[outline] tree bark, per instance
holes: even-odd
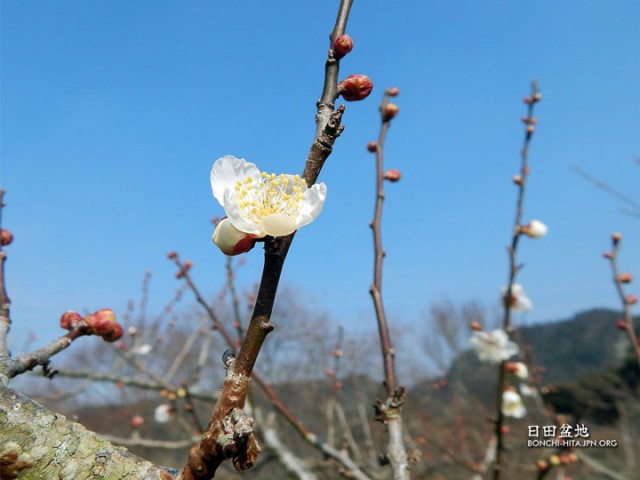
[[[0,384],[0,480],[27,479],[31,480],[70,479],[143,479],[172,480],[176,472],[157,466],[130,453],[126,448],[116,447],[81,425],[50,411],[27,397]]]

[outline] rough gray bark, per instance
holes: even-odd
[[[25,396],[6,387],[0,385],[0,480],[27,479],[31,480],[72,479],[148,479],[169,480],[175,478],[171,470],[156,466],[151,463],[129,453],[127,449],[114,446],[79,424],[68,420],[64,416],[52,412]]]

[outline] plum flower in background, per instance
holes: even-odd
[[[520,385],[520,393],[525,396],[534,397],[537,395],[537,389],[528,385],[524,383]]]
[[[155,408],[154,415],[154,420],[158,423],[165,423],[169,422],[173,410],[170,404],[162,404]]]
[[[504,330],[497,329],[490,332],[478,331],[474,331],[470,340],[471,345],[481,361],[489,363],[497,364],[505,360],[518,353],[519,349],[516,343],[509,340],[508,336]]]
[[[501,292],[501,296],[504,302],[510,306],[514,311],[525,312],[531,311],[533,308],[532,303],[524,291],[523,287],[515,282],[511,288],[511,294],[510,298],[506,298],[508,287],[502,287]]]
[[[148,354],[153,350],[153,346],[149,344],[145,343],[135,347],[132,351],[133,354],[143,356]]]
[[[524,363],[520,362],[509,362],[506,366],[507,370],[511,373],[516,377],[522,380],[526,380],[528,377],[528,368]]]
[[[526,409],[519,394],[517,392],[510,390],[505,390],[502,395],[502,414],[509,417],[520,418],[524,417],[526,414]]]
[[[212,168],[210,178],[213,195],[223,207],[227,216],[227,222],[223,221],[218,224],[213,240],[225,253],[235,250],[228,245],[235,244],[249,236],[254,239],[262,238],[268,235],[276,237],[288,235],[314,220],[322,210],[326,196],[326,187],[324,183],[316,184],[309,188],[305,180],[298,175],[265,173],[260,171],[254,163],[228,155],[216,160]]]

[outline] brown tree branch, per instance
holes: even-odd
[[[213,478],[216,470],[223,460],[232,459],[236,469],[243,470],[252,466],[260,451],[252,429],[252,421],[242,413],[253,369],[264,340],[273,327],[270,321],[278,285],[283,265],[294,235],[278,238],[267,237],[265,241],[265,259],[258,295],[250,323],[236,358],[229,366],[218,401],[212,414],[209,426],[200,443],[192,448],[181,476],[184,480],[207,479]],[[333,112],[333,103],[337,97],[337,81],[339,65],[330,50],[326,66],[324,87],[316,118],[317,130],[302,177],[310,187],[314,184],[325,161],[331,153],[333,144],[344,128],[340,124],[344,106]],[[335,38],[344,33],[352,0],[343,0],[331,36]]]
[[[405,391],[404,387],[398,387],[395,370],[395,352],[392,343],[382,297],[382,268],[385,252],[382,245],[382,232],[381,227],[383,202],[385,198],[384,187],[385,178],[383,153],[387,133],[391,120],[397,112],[397,107],[389,103],[389,97],[393,91],[393,96],[397,95],[397,89],[386,89],[380,108],[382,123],[375,149],[376,159],[376,189],[374,217],[370,225],[373,232],[374,254],[374,269],[373,282],[370,288],[370,293],[372,297],[377,321],[383,359],[385,384],[388,397],[384,403],[376,402],[376,419],[386,424],[388,435],[386,455],[391,467],[394,480],[409,480],[409,463],[403,435],[402,409]],[[395,110],[392,116],[388,114],[391,105]]]

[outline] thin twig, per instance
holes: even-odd
[[[621,235],[617,233],[613,233],[613,244],[611,252],[607,252],[605,256],[610,262],[614,285],[623,307],[624,316],[621,327],[625,330],[635,354],[639,368],[640,366],[640,342],[634,326],[631,308],[631,304],[635,302],[629,300],[630,296],[625,293],[624,286],[625,281],[631,282],[631,277],[629,273],[627,281],[620,275],[618,263],[618,258],[621,242]]]
[[[388,436],[386,455],[391,467],[394,480],[409,480],[409,463],[403,435],[402,412],[405,391],[403,387],[398,387],[395,369],[395,352],[392,343],[382,297],[382,270],[383,260],[386,254],[382,245],[382,232],[381,227],[383,202],[385,198],[384,187],[385,176],[384,169],[384,146],[391,119],[396,115],[386,115],[390,105],[389,100],[391,89],[386,89],[380,108],[382,123],[375,150],[376,158],[376,188],[374,216],[370,226],[373,233],[374,255],[374,263],[373,282],[369,289],[373,302],[377,321],[384,367],[384,382],[388,397],[384,403],[376,402],[376,419],[386,424]]]
[[[518,188],[516,207],[511,244],[508,249],[509,263],[508,282],[503,301],[504,311],[503,328],[508,335],[513,331],[512,318],[512,292],[516,277],[521,267],[517,263],[517,250],[520,238],[523,234],[521,228],[523,214],[525,193],[529,171],[529,149],[531,140],[535,131],[534,108],[540,96],[537,84],[534,80],[531,87],[531,94],[527,103],[528,107],[527,114],[525,118],[525,134],[521,154],[521,161]],[[503,469],[505,447],[504,442],[504,431],[505,417],[502,410],[503,395],[506,385],[507,372],[506,371],[506,363],[504,359],[499,366],[499,374],[496,403],[497,417],[495,424],[496,447],[495,452],[495,461],[493,471],[493,480],[499,480]]]

